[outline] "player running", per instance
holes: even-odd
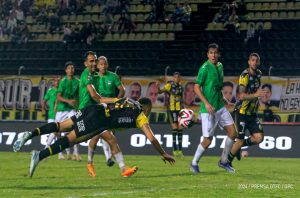
[[[191,164],[190,168],[192,172],[196,173],[200,172],[198,164],[200,159],[205,151],[211,143],[215,130],[218,125],[225,129],[227,133],[227,137],[225,141],[225,146],[220,160],[218,163],[219,166],[229,172],[234,173],[235,171],[230,165],[228,161],[227,162],[227,157],[232,147],[235,138],[237,134],[233,119],[227,109],[224,107],[222,91],[223,75],[223,67],[222,63],[218,62],[220,56],[218,44],[209,44],[207,54],[208,60],[200,67],[196,81],[194,89],[195,92],[201,100],[200,107],[200,116],[199,120],[202,119],[202,126],[203,140],[198,146]]]
[[[19,151],[26,141],[40,135],[47,134],[57,131],[71,131],[68,135],[60,139],[47,148],[40,151],[32,151],[29,175],[32,176],[36,167],[40,161],[49,156],[56,154],[73,145],[87,140],[100,133],[101,138],[108,142],[111,148],[113,155],[121,170],[121,174],[124,178],[132,175],[137,171],[138,167],[127,168],[115,137],[109,130],[120,128],[140,128],[156,149],[160,154],[163,161],[167,161],[171,164],[175,163],[174,158],[165,152],[151,130],[147,117],[150,115],[152,106],[151,101],[147,98],[142,98],[137,102],[127,98],[116,101],[113,106],[106,106],[102,104],[98,105],[91,105],[76,112],[74,116],[62,122],[53,123],[49,123],[33,130],[33,131],[24,133],[22,137],[15,141],[13,148],[15,152]],[[115,99],[113,98],[101,98],[99,102],[112,103]]]

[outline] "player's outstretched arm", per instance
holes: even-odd
[[[94,86],[89,84],[88,86],[87,84],[87,88],[90,94],[90,95],[94,101],[95,100],[96,102],[105,103],[114,103],[116,100],[116,98],[105,98],[101,97],[95,89]]]
[[[171,165],[175,163],[175,159],[170,155],[164,151],[160,144],[153,134],[153,133],[148,123],[142,126],[142,130],[155,148],[161,155],[162,160],[166,163],[166,161],[170,163]]]

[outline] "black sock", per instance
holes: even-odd
[[[235,156],[235,155],[230,152],[228,155],[228,161],[231,162],[234,160]]]
[[[250,136],[248,139],[244,140],[244,141],[243,145],[246,146],[251,146],[255,144],[255,143],[252,142]]]
[[[177,129],[178,134],[177,132],[178,136],[178,150],[180,150],[181,152],[182,148],[182,139],[183,133],[182,135],[183,130],[181,129]]]
[[[173,142],[173,149],[174,151],[178,150],[176,141],[177,131],[178,130],[174,129],[172,130]]]
[[[39,159],[40,161],[45,158],[51,155],[57,154],[58,153],[69,147],[70,144],[68,139],[65,135],[63,138],[59,139],[53,144],[51,145],[47,148],[41,151],[39,155]]]
[[[46,134],[51,134],[49,133],[57,132],[59,131],[60,125],[57,121],[57,123],[55,122],[51,122],[53,123],[49,123],[42,126],[33,130],[32,133],[32,137],[38,136]]]

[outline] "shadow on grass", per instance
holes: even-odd
[[[134,176],[136,179],[153,178],[161,178],[166,177],[168,178],[182,176],[205,176],[212,175],[216,176],[217,175],[224,174],[224,171],[212,171],[208,172],[202,172],[198,174],[195,174],[191,172],[185,172],[176,174],[172,173],[168,174],[152,175],[144,176],[139,176],[138,174]]]

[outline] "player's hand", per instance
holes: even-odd
[[[205,107],[210,114],[213,114],[214,112],[214,108],[211,104],[207,103],[206,105],[205,103]]]
[[[166,163],[167,160],[172,166],[175,162],[175,159],[170,155],[166,153],[164,153],[161,157],[164,162]]]
[[[68,100],[68,104],[72,106],[74,106],[76,101],[77,100]]]
[[[266,92],[264,89],[258,89],[256,93],[255,94],[254,93],[255,97],[260,97],[265,96]]]
[[[45,117],[46,116],[46,112],[43,108],[41,111],[42,111],[42,116]]]

